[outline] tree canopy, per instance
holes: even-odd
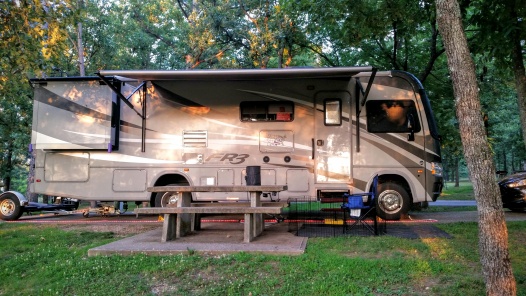
[[[60,64],[61,55],[69,50],[66,42],[67,36],[66,26],[72,19],[75,11],[66,1],[59,5],[41,1],[1,1],[0,6],[0,57],[0,136],[2,145],[0,164],[0,171],[6,188],[10,188],[11,176],[22,176],[18,171],[27,167],[27,153],[31,132],[30,126],[32,118],[31,89],[27,79],[29,75],[46,75],[53,72],[55,67]]]

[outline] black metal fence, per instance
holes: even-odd
[[[374,219],[363,221],[369,225],[368,227],[354,223],[357,222],[349,217],[349,210],[341,207],[342,203],[341,199],[318,201],[314,201],[308,197],[303,197],[299,198],[292,198],[288,200],[289,205],[288,210],[287,219],[289,231],[301,237],[325,237],[348,236],[364,236],[375,235],[370,230],[374,223]],[[383,228],[381,233],[385,233],[385,227]]]

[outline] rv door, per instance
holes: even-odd
[[[315,126],[314,151],[316,183],[349,183],[351,180],[351,150],[350,127],[349,114],[350,116],[350,103],[351,97],[349,93],[345,92],[334,92],[318,92],[315,98]]]

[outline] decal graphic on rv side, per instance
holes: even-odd
[[[227,153],[226,153],[216,153],[218,154],[213,154],[209,156],[206,160],[208,162],[222,162],[226,160],[228,160],[230,164],[239,164],[244,163],[246,159],[250,157],[250,155],[248,154]]]
[[[305,197],[315,200],[327,196],[340,196],[344,193],[368,191],[375,175],[379,175],[379,189],[378,208],[381,216],[388,219],[398,219],[410,209],[411,205],[436,200],[442,188],[441,163],[439,138],[429,101],[420,82],[411,74],[398,71],[377,72],[373,67],[342,67],[336,68],[270,69],[258,70],[124,71],[116,70],[100,71],[97,77],[32,79],[34,102],[32,140],[35,180],[30,186],[31,192],[93,201],[130,201],[160,204],[162,194],[152,194],[146,191],[148,187],[174,184],[183,185],[245,185],[246,166],[261,166],[261,185],[287,185],[288,189],[271,198],[278,199]],[[191,194],[195,201],[247,200],[246,194],[237,192],[225,193],[202,192]]]

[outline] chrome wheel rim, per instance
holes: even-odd
[[[177,193],[168,192],[164,194],[161,199],[161,207],[164,207],[168,205],[176,205],[179,197]]]
[[[402,207],[403,203],[403,199],[399,192],[398,192],[394,190],[385,190],[379,195],[378,200],[379,207],[385,212],[388,213],[395,213],[399,211]]]
[[[3,200],[0,205],[0,212],[5,216],[11,216],[14,212],[16,208],[16,207],[15,203],[11,200],[9,199],[5,199],[7,200]]]

